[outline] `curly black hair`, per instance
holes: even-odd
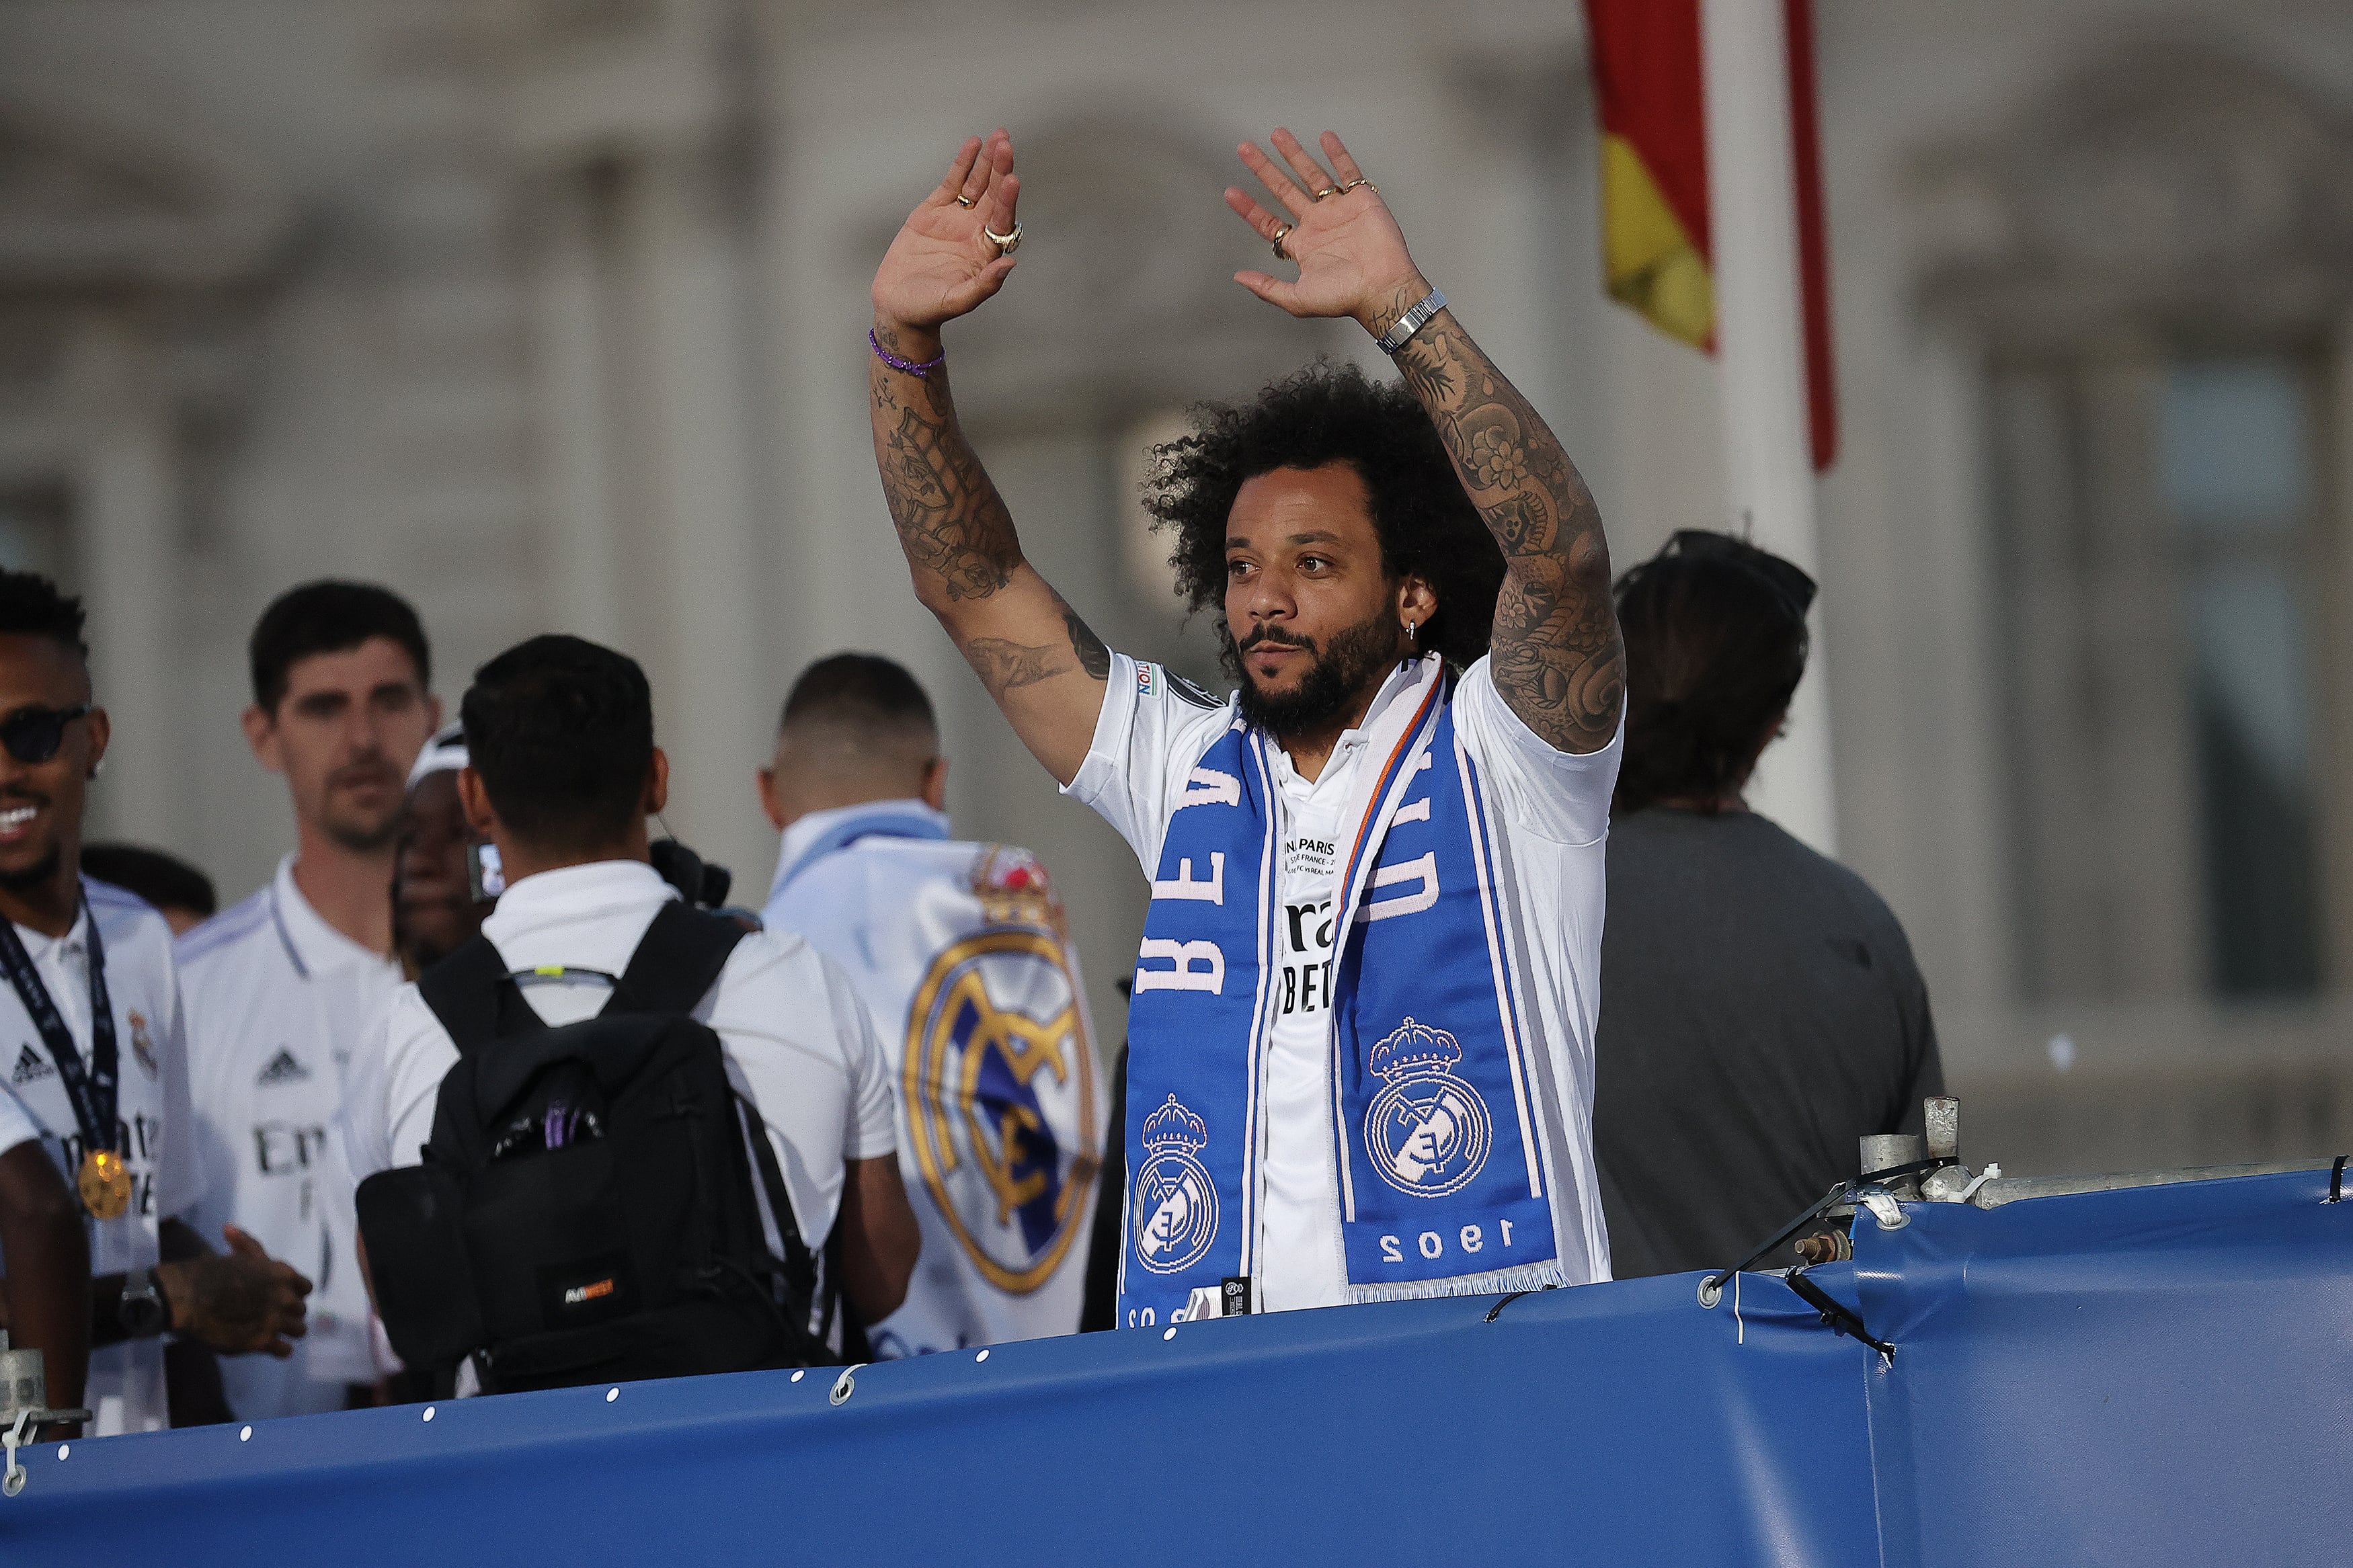
[[[1156,531],[1171,531],[1176,541],[1169,558],[1189,611],[1212,610],[1224,633],[1225,542],[1229,512],[1243,482],[1278,468],[1350,464],[1365,484],[1388,575],[1418,574],[1433,587],[1439,607],[1422,629],[1418,644],[1460,668],[1486,653],[1504,565],[1501,552],[1468,498],[1430,417],[1401,385],[1374,384],[1357,367],[1318,362],[1270,385],[1250,405],[1197,405],[1195,433],[1155,447],[1144,500]]]
[[[84,638],[85,611],[79,597],[65,595],[51,579],[32,572],[0,569],[0,633],[43,637],[87,661],[89,650]]]

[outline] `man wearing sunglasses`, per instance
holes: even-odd
[[[242,1419],[340,1408],[377,1377],[369,1345],[367,1302],[353,1248],[349,1169],[333,1129],[352,1049],[368,1016],[398,987],[391,891],[407,773],[440,718],[429,688],[429,648],[416,611],[397,595],[375,584],[322,580],[286,591],[259,617],[249,643],[253,701],[242,722],[258,761],[287,781],[298,841],[267,885],[183,939],[177,951],[187,1007],[193,1101],[204,1135],[207,1195],[198,1214],[208,1232],[232,1225],[299,1265],[317,1281],[309,1337],[290,1360],[233,1363],[223,1368],[229,1403]]]
[[[162,1333],[221,1352],[286,1353],[303,1331],[305,1280],[246,1237],[231,1234],[229,1256],[216,1256],[180,1218],[201,1194],[169,929],[153,909],[125,892],[79,875],[83,807],[109,742],[108,716],[92,704],[80,606],[36,574],[0,571],[0,1246],[6,1248],[12,1315],[22,1341],[60,1352],[50,1386],[54,1404],[75,1405],[77,1336],[58,1333],[66,1295],[79,1287],[90,1355],[79,1403],[95,1411],[97,1434],[157,1429],[172,1419]],[[26,1196],[53,1210],[57,1186],[28,1179],[36,1159],[47,1159],[72,1194],[83,1246],[45,1245],[10,1204]]]

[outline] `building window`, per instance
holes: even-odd
[[[2306,995],[2319,989],[2321,948],[2309,651],[2314,422],[2307,379],[2294,360],[2266,358],[2177,363],[2168,374],[2161,402],[2158,458],[2163,495],[2179,542],[2197,765],[2206,961],[2211,989],[2226,997]]]
[[[1999,366],[1992,382],[2000,585],[2015,716],[2010,736],[2018,953],[2028,998],[2039,1001],[2137,1000],[2202,995],[2232,1001],[2311,998],[2324,983],[2316,721],[2327,674],[2312,644],[2320,561],[2318,365],[2295,353],[2158,357],[2132,347],[2114,354]]]

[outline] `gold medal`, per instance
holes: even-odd
[[[99,1221],[116,1219],[128,1210],[132,1194],[132,1178],[123,1156],[114,1151],[92,1150],[86,1154],[76,1181],[84,1207]]]

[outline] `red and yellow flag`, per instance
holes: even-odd
[[[1588,34],[1602,136],[1600,171],[1606,284],[1610,293],[1668,333],[1705,352],[1714,349],[1715,322],[1704,89],[1698,0],[1586,0]]]
[[[1605,282],[1610,293],[1673,337],[1713,353],[1717,328],[1709,196],[1700,0],[1585,0],[1590,54],[1600,121]],[[1819,150],[1811,0],[1783,0],[1788,67],[1796,223],[1812,461],[1817,470],[1828,468],[1836,455],[1837,424],[1829,320],[1827,258]]]

